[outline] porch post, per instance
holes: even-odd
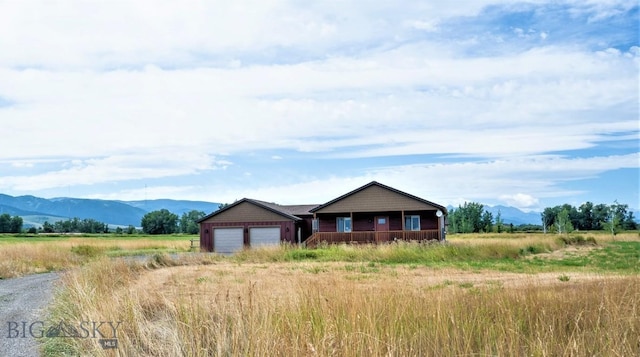
[[[444,215],[440,215],[442,216],[438,217],[438,221],[439,235],[440,241],[445,241],[446,239],[444,231],[445,231],[444,226]]]
[[[354,241],[353,240],[354,224],[353,213],[354,212],[350,211],[351,229],[349,233],[350,235],[350,241]]]
[[[405,232],[406,228],[405,223],[405,211],[403,210],[401,210],[401,220],[402,232],[402,236],[403,242],[405,239]]]

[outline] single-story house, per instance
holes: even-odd
[[[249,247],[284,243],[304,243],[308,246],[315,246],[320,243],[381,243],[398,240],[416,241],[435,240],[445,241],[445,220],[447,208],[374,181],[321,205],[283,205],[245,198],[208,215],[199,220],[200,228],[200,246],[202,251],[214,251],[222,253],[231,253]]]

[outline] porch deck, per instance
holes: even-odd
[[[316,232],[305,241],[306,247],[316,247],[319,243],[334,244],[346,243],[351,244],[381,244],[393,241],[413,241],[440,240],[440,233],[437,229],[435,230],[407,231],[368,231],[346,232]]]

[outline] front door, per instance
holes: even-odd
[[[389,216],[376,216],[374,220],[374,225],[376,233],[376,242],[386,242],[390,240],[389,225]]]

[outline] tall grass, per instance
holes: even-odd
[[[420,355],[428,356],[515,355],[551,356],[612,355],[628,356],[640,354],[640,277],[600,276],[580,281],[555,279],[553,283],[526,274],[518,284],[478,280],[461,283],[445,280],[438,284],[408,277],[455,274],[424,267],[395,266],[380,270],[373,274],[343,269],[323,268],[324,263],[292,262],[266,264],[228,262],[205,266],[186,266],[148,270],[139,265],[116,261],[100,260],[65,276],[52,313],[52,321],[121,321],[118,351],[102,350],[95,339],[47,339],[45,347],[46,354],[153,356],[212,356],[245,355],[301,356]]]
[[[20,276],[30,274],[67,269],[81,265],[98,256],[118,256],[142,254],[152,254],[158,252],[184,252],[189,251],[190,245],[189,236],[136,236],[136,238],[113,236],[76,237],[72,236],[56,237],[47,237],[41,236],[28,238],[0,235],[0,279]]]

